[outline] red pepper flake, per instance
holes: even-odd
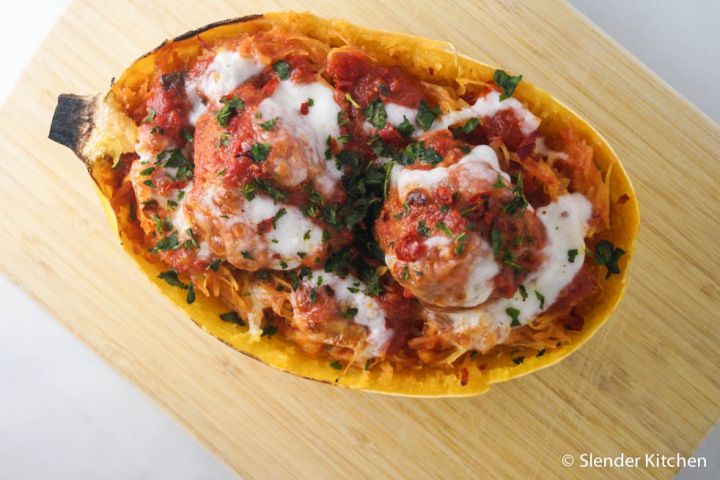
[[[428,67],[428,73],[430,77],[434,76],[434,72],[435,73],[433,68],[432,67]]]
[[[461,376],[460,383],[463,387],[467,385],[469,377],[469,373],[467,368],[462,368],[461,372]]]
[[[307,115],[309,112],[309,107],[310,105],[308,101],[304,102],[300,105],[300,113],[303,115]]]
[[[257,227],[257,231],[258,235],[263,235],[271,230],[272,226],[273,218],[269,218],[258,223]]]
[[[626,194],[622,194],[617,200],[617,204],[621,205],[627,202],[630,198],[630,196]]]

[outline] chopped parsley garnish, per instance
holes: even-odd
[[[194,136],[192,132],[187,128],[183,128],[182,131],[182,137],[189,143],[190,143],[194,141]]]
[[[154,253],[158,251],[163,251],[174,250],[179,247],[178,238],[178,234],[175,230],[171,235],[160,240],[157,243],[150,251]]]
[[[271,149],[270,145],[266,143],[255,143],[251,149],[250,155],[254,163],[262,163],[266,160]]]
[[[218,271],[221,261],[220,259],[216,259],[211,263],[209,264],[207,268],[213,271]]]
[[[229,312],[225,313],[219,315],[219,318],[225,322],[237,324],[241,326],[246,326],[246,322],[242,319],[239,316],[234,310]]]
[[[257,192],[263,192],[267,194],[276,202],[284,200],[288,197],[286,194],[275,187],[266,180],[259,178],[255,178],[250,183],[243,185],[242,190],[243,196],[248,200],[252,200],[255,196]]]
[[[493,228],[490,235],[491,245],[494,257],[497,257],[502,247],[502,242],[501,233],[499,229]]]
[[[337,115],[337,123],[339,126],[343,126],[349,123],[348,119],[343,111],[339,111]]]
[[[287,214],[287,212],[286,208],[281,208],[272,218],[272,228],[275,229],[277,228],[277,221],[285,215]]]
[[[166,282],[170,285],[184,289],[188,289],[188,286],[180,280],[178,276],[178,272],[174,269],[170,269],[159,274],[158,277]]]
[[[364,369],[367,371],[371,368],[372,364],[372,359],[367,359],[365,363],[365,365]]]
[[[342,370],[343,366],[339,361],[334,361],[329,364],[329,366],[332,368],[338,370]]]
[[[457,237],[455,241],[456,241],[456,246],[454,250],[456,255],[459,256],[463,253],[467,240],[467,233],[463,233]]]
[[[189,238],[183,242],[183,248],[190,249],[199,247],[199,245],[195,236],[191,228],[187,228],[185,232],[188,236]]]
[[[443,222],[439,222],[436,226],[437,229],[442,232],[448,236],[452,237],[454,234],[447,225]]]
[[[315,288],[311,288],[309,294],[309,299],[311,303],[316,303],[317,299],[317,292]]]
[[[337,140],[342,143],[347,143],[351,141],[352,140],[352,136],[349,134],[345,134],[338,137]]]
[[[429,107],[424,100],[421,100],[417,114],[416,121],[421,128],[426,131],[430,128],[439,114],[439,110],[437,107],[433,108]]]
[[[618,263],[621,256],[625,254],[624,249],[614,247],[613,243],[603,239],[596,247],[594,257],[596,264],[604,266],[607,268],[607,273],[605,277],[607,279],[613,274],[619,274],[620,270]]]
[[[518,173],[515,186],[513,188],[514,197],[510,202],[503,206],[503,210],[507,213],[511,215],[524,211],[528,207],[528,202],[524,195],[523,190],[523,180],[522,173]]]
[[[293,291],[297,290],[297,289],[299,285],[299,278],[295,272],[285,272],[285,277],[290,284]],[[282,268],[287,268],[287,263],[286,265]]]
[[[280,80],[285,80],[289,78],[291,72],[291,68],[288,62],[280,60],[282,61],[275,62],[272,66],[273,70],[276,72]]]
[[[245,250],[244,249],[241,253],[244,259],[254,260],[254,258],[251,253]]]
[[[176,169],[175,180],[180,181],[189,180],[193,178],[194,174],[194,163],[186,157],[179,148],[164,151],[157,155],[157,163],[164,168],[172,168]]]
[[[309,240],[311,237],[311,229],[309,229],[304,233],[303,238],[305,240]]]
[[[398,162],[404,165],[410,165],[418,161],[434,166],[443,161],[443,159],[437,151],[431,148],[425,146],[424,142],[420,141],[420,142],[410,144],[397,154],[395,155]]]
[[[520,285],[518,289],[519,292],[523,301],[525,301],[526,300],[528,296],[527,291],[524,285]]]
[[[162,127],[158,126],[154,126],[151,130],[151,134],[155,134],[164,135],[164,130]]]
[[[264,130],[272,130],[277,123],[279,119],[280,118],[276,117],[272,119],[264,122],[259,123],[259,126]]]
[[[385,108],[383,103],[380,99],[376,99],[367,106],[364,111],[364,115],[367,121],[374,127],[378,129],[384,128],[387,122],[387,116]]]
[[[240,111],[245,108],[245,104],[238,96],[234,96],[229,99],[222,99],[223,106],[216,114],[217,121],[220,126],[224,128],[228,126],[230,119]]]
[[[539,292],[540,291],[535,290],[534,292],[537,299],[540,303],[539,307],[541,311],[542,310],[544,309],[544,305],[545,299],[544,295]]]
[[[496,182],[493,185],[493,189],[496,190],[506,187],[506,185],[503,178],[500,174],[498,174]]]
[[[406,116],[403,116],[403,120],[396,128],[398,132],[402,137],[407,138],[411,136],[414,131],[414,127],[410,121],[408,120]]]
[[[425,221],[421,220],[418,224],[417,231],[418,234],[422,236],[428,237],[430,232],[430,230],[427,226]]]
[[[140,175],[143,176],[147,176],[151,174],[155,169],[156,168],[152,166],[147,168],[146,168],[141,171],[140,170]]]
[[[500,96],[500,101],[501,101],[512,96],[517,86],[522,80],[522,75],[512,76],[503,70],[496,70],[493,75],[493,82],[498,86],[503,89],[503,93]]]
[[[405,281],[408,280],[409,276],[409,267],[406,265],[403,270],[400,276],[401,280]]]
[[[454,137],[457,138],[464,134],[469,134],[480,124],[480,120],[477,118],[472,118],[466,122],[463,126],[459,127],[451,127],[450,129]]]
[[[144,118],[142,122],[143,124],[147,124],[151,122],[154,118],[156,115],[156,111],[153,109],[151,109],[148,113],[148,115]]]
[[[269,338],[276,334],[278,330],[278,328],[273,325],[269,323],[262,327],[262,332],[261,337],[267,337]]]
[[[574,263],[574,261],[578,254],[578,249],[569,249],[567,253],[568,257],[568,261],[571,263]]]
[[[149,180],[146,180],[142,183],[145,185],[152,188],[155,188],[155,185],[153,181],[148,179]]]
[[[520,313],[521,312],[517,309],[512,307],[510,307],[505,310],[505,312],[511,319],[510,327],[516,327],[521,325],[519,320],[518,317]]]
[[[192,304],[195,300],[196,297],[194,287],[191,283],[188,287],[188,291],[186,297],[186,301],[188,304]]]

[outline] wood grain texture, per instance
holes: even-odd
[[[555,1],[419,2],[296,1],[176,2],[77,2],[71,5],[40,49],[0,113],[0,219],[0,271],[22,287],[115,368],[161,404],[232,467],[246,478],[561,478],[670,478],[671,469],[592,470],[562,467],[561,455],[589,452],[599,455],[689,454],[715,422],[720,411],[720,335],[717,322],[720,221],[718,216],[720,129],[566,5]],[[494,388],[477,398],[430,400],[394,398],[336,389],[279,373],[237,353],[201,331],[152,288],[120,248],[105,219],[84,166],[69,151],[45,139],[58,93],[96,93],[137,57],[168,37],[218,19],[281,9],[307,10],[364,25],[452,41],[459,52],[524,74],[526,79],[551,92],[595,125],[616,150],[634,182],[641,204],[642,224],[627,295],[611,320],[583,349],[559,365]]]

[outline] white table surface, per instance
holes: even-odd
[[[0,316],[0,436],[0,479],[168,479],[235,479],[232,472],[199,444],[171,418],[127,381],[113,371],[18,288],[0,275],[0,304],[5,312]],[[717,122],[720,116],[720,0],[571,0],[574,5],[662,78]],[[0,19],[0,56],[3,60],[3,73],[0,77],[0,102],[4,101],[16,79],[68,2],[64,0],[22,0],[4,6]],[[684,470],[677,478],[684,480],[720,478],[720,431],[716,428],[695,454],[708,458],[708,469]]]

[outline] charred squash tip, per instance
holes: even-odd
[[[71,94],[60,94],[53,116],[48,137],[52,140],[71,149],[76,155],[81,156],[82,149],[93,128],[93,115],[98,95],[82,96]]]

